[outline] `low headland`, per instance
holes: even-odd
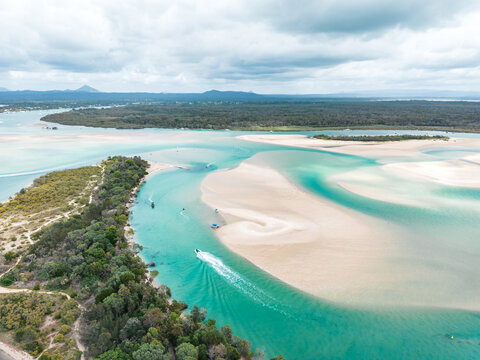
[[[194,306],[189,313],[184,302],[172,299],[170,289],[164,285],[156,285],[146,265],[138,255],[137,247],[128,243],[124,229],[128,225],[129,205],[146,174],[149,164],[138,157],[129,158],[117,156],[104,161],[96,167],[83,168],[77,175],[86,174],[79,180],[78,195],[46,189],[52,186],[69,188],[71,170],[46,175],[2,205],[4,219],[11,222],[22,216],[27,221],[31,218],[37,229],[26,227],[26,242],[11,239],[7,250],[4,239],[2,247],[0,283],[1,287],[0,336],[2,348],[14,358],[65,359],[129,359],[138,360],[147,358],[178,359],[207,359],[212,357],[228,359],[253,358],[249,342],[234,335],[228,325],[218,329],[213,319],[206,320],[206,310]],[[44,220],[32,204],[49,195],[53,197],[52,202],[45,201],[48,218]],[[150,173],[170,168],[166,165],[156,164]],[[22,222],[18,227],[29,225]]]

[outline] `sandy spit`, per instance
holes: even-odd
[[[394,175],[407,178],[416,178],[445,185],[463,187],[480,188],[480,155],[467,155],[454,160],[440,161],[424,153],[425,151],[434,149],[439,150],[443,149],[450,150],[471,150],[480,151],[480,139],[458,138],[452,138],[448,141],[440,140],[416,140],[389,142],[379,142],[369,143],[354,141],[347,141],[325,140],[310,138],[303,135],[261,134],[259,135],[246,135],[238,137],[243,140],[295,147],[308,148],[359,156],[378,158],[379,163],[386,163],[384,170]]]

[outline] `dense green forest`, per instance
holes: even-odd
[[[52,300],[41,300],[47,303],[42,308],[45,314],[52,314],[67,326],[55,335],[55,342],[71,344],[52,351],[44,351],[40,359],[78,358],[79,352],[70,351],[74,344],[67,336],[79,312],[76,304],[84,308],[81,325],[81,341],[86,348],[86,357],[104,360],[121,359],[143,360],[166,359],[191,360],[252,359],[255,355],[250,351],[251,343],[232,334],[232,329],[227,325],[218,329],[214,319],[206,319],[206,310],[194,306],[188,313],[186,303],[171,299],[170,289],[163,285],[156,287],[145,264],[125,237],[124,228],[127,223],[128,211],[127,205],[132,191],[146,174],[147,162],[139,158],[112,157],[103,163],[104,171],[103,182],[93,202],[83,208],[83,212],[52,224],[34,235],[35,242],[22,256],[21,261],[0,279],[3,285],[22,287],[41,292],[50,291],[69,295],[73,298],[59,305]],[[24,349],[33,349],[37,355],[45,345],[43,340],[46,335],[31,327],[39,324],[38,318],[35,323],[19,323],[12,326],[20,335],[29,329],[32,334],[21,343]],[[12,301],[20,302],[21,298],[3,300],[7,306]],[[11,324],[15,319],[5,319]],[[72,302],[76,305],[72,308],[68,302]],[[24,301],[33,301],[27,296]]]
[[[216,129],[271,130],[285,130],[331,128],[393,128],[457,130],[480,131],[480,104],[474,102],[392,101],[330,100],[328,101],[293,101],[226,103],[187,103],[156,105],[132,105],[102,109],[93,108],[74,110],[68,112],[46,116],[41,120],[68,125],[80,125],[98,127],[127,128],[171,128]]]
[[[403,141],[410,140],[448,140],[449,138],[445,136],[441,136],[411,135],[395,135],[373,136],[331,136],[323,134],[319,134],[312,137],[323,140],[331,140],[350,141],[373,142]]]

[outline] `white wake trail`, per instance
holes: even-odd
[[[218,274],[243,293],[262,305],[277,311],[285,313],[273,304],[279,302],[270,296],[250,282],[246,280],[239,274],[223,263],[223,261],[212,254],[204,251],[197,252],[197,257],[208,265]]]

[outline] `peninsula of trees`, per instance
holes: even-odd
[[[41,120],[67,125],[81,125],[85,126],[128,129],[145,128],[229,129],[236,130],[316,130],[322,128],[399,129],[422,129],[456,131],[480,131],[480,103],[455,101],[381,101],[347,100],[288,101],[213,102],[203,103],[171,103],[147,105],[130,105],[118,107],[78,109],[46,116]]]
[[[135,247],[126,240],[125,231],[128,220],[128,205],[132,192],[145,176],[148,163],[140,158],[112,157],[97,166],[49,174],[34,182],[32,187],[22,190],[16,197],[1,205],[0,214],[6,222],[16,218],[29,219],[41,229],[33,233],[33,226],[22,231],[23,222],[17,225],[19,234],[14,240],[11,232],[1,231],[2,247],[0,283],[5,293],[0,295],[0,339],[17,345],[39,359],[80,359],[83,354],[87,359],[116,360],[189,360],[252,359],[251,343],[234,335],[228,325],[218,328],[214,319],[206,319],[206,311],[195,306],[188,312],[186,303],[171,299],[170,289],[166,285],[155,286],[146,265],[140,258]],[[42,219],[37,207],[43,200],[49,220]],[[67,190],[75,187],[76,194]],[[61,190],[52,192],[52,186]]]
[[[369,136],[331,136],[323,134],[313,135],[313,138],[324,140],[354,141],[369,142],[382,142],[395,141],[418,140],[448,140],[449,138],[445,136],[441,136],[437,135],[433,136],[421,135],[391,135]]]

